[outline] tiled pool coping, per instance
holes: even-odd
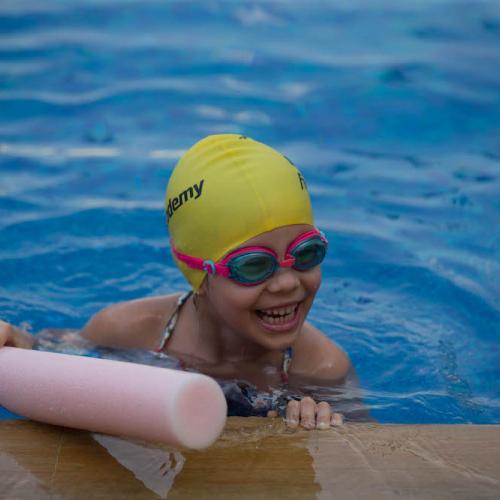
[[[180,451],[175,454],[166,448],[134,445],[119,439],[94,436],[90,433],[25,421],[0,420],[0,497],[31,498],[53,497],[62,498],[88,497],[111,498],[158,498],[168,494],[168,498],[301,498],[429,498],[444,499],[497,498],[500,490],[500,425],[400,425],[350,424],[327,431],[288,431],[280,419],[229,418],[223,434],[213,447],[203,451]]]

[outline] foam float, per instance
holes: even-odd
[[[214,442],[223,430],[227,413],[226,400],[220,387],[214,380],[204,375],[125,362],[79,356],[6,347],[1,347],[0,352],[0,404],[11,411],[37,421],[96,432],[131,437],[149,441],[196,449],[206,448]]]

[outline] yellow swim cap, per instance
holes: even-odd
[[[169,180],[166,193],[166,206],[167,222],[171,238],[177,250],[188,255],[217,262],[227,253],[247,240],[260,234],[283,226],[295,224],[313,224],[312,208],[305,181],[301,173],[286,157],[264,144],[237,134],[209,135],[189,149],[178,162]],[[176,259],[176,263],[194,289],[198,290],[204,279],[206,272],[190,268]]]

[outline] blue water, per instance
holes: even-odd
[[[500,4],[496,1],[423,0],[402,2],[348,0],[297,2],[76,1],[4,0],[0,4],[0,318],[38,331],[45,328],[80,328],[94,312],[114,302],[187,289],[169,257],[162,204],[165,183],[181,151],[208,133],[240,132],[279,148],[303,170],[311,190],[318,225],[328,234],[332,250],[324,267],[324,282],[309,319],[343,347],[353,360],[373,416],[382,422],[417,423],[499,423],[500,232]]]

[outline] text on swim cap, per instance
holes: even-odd
[[[173,215],[175,211],[179,208],[185,203],[189,202],[193,199],[195,200],[201,196],[203,188],[204,180],[203,178],[199,183],[189,187],[185,190],[175,197],[169,198],[168,203],[166,208],[167,218],[167,223]]]
[[[300,184],[302,190],[306,189],[307,191],[307,185],[305,179],[299,171],[298,176]]]

